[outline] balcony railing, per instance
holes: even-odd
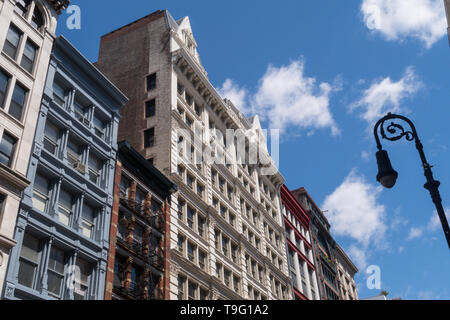
[[[144,203],[130,200],[125,194],[121,193],[120,196],[120,203],[144,220],[151,226],[157,230],[162,233],[164,232],[165,223],[165,219],[164,214],[161,209],[156,210],[150,206]]]

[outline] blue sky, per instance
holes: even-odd
[[[212,84],[244,111],[261,115],[263,126],[282,129],[280,152],[280,169],[289,188],[305,187],[325,212],[332,224],[335,237],[360,268],[357,280],[360,297],[377,295],[380,290],[368,290],[366,268],[374,264],[381,268],[382,289],[389,290],[390,296],[408,299],[450,299],[450,255],[440,224],[431,217],[436,216],[429,194],[423,187],[425,180],[419,158],[413,144],[405,141],[384,144],[399,175],[398,184],[392,190],[382,190],[374,179],[377,173],[374,138],[371,134],[374,122],[390,110],[409,116],[415,123],[436,178],[443,184],[440,189],[445,207],[450,208],[449,127],[450,50],[447,39],[443,5],[441,0],[389,0],[318,1],[136,1],[105,1],[71,0],[81,8],[81,30],[70,30],[66,27],[67,13],[62,14],[57,33],[64,35],[91,61],[96,61],[100,36],[158,9],[168,9],[176,19],[189,16],[202,61]]]

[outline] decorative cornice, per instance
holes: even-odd
[[[70,0],[47,0],[47,1],[57,13],[57,14],[61,14],[63,10],[64,10],[69,6],[70,2]]]

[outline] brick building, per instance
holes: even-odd
[[[178,188],[163,175],[126,142],[120,142],[119,145],[115,176],[114,197],[114,202],[111,222],[105,297],[106,300],[142,300],[169,299],[170,229],[170,195]]]
[[[224,137],[227,129],[231,129],[260,134],[261,128],[258,117],[247,118],[233,106],[232,102],[223,99],[209,81],[206,70],[202,66],[188,17],[175,21],[167,11],[158,11],[101,37],[99,57],[96,65],[111,78],[130,99],[121,113],[122,117],[119,129],[119,140],[126,140],[144,157],[179,186],[179,191],[171,196],[170,234],[171,238],[170,299],[291,299],[283,222],[280,209],[279,190],[285,180],[277,170],[269,175],[261,174],[261,166],[244,162],[238,163],[237,149],[243,147],[245,153],[258,143],[267,149],[265,141],[252,142],[248,139],[238,145],[235,141],[225,147]],[[221,155],[222,160],[210,163],[203,158],[205,150],[212,150],[215,155]],[[265,159],[271,160],[267,150],[264,154]]]

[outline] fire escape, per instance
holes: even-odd
[[[113,292],[122,298],[133,300],[159,300],[164,299],[164,287],[162,283],[164,270],[165,252],[163,244],[165,224],[164,208],[156,208],[151,206],[150,201],[136,202],[128,198],[126,194],[121,192],[120,197],[120,206],[121,208],[119,218],[116,245],[116,252],[120,251],[127,258],[121,261],[116,257],[115,269],[114,274]],[[142,237],[142,241],[136,241],[133,236],[134,232],[134,226],[137,219],[146,224]],[[135,267],[135,263],[139,263],[139,267]]]

